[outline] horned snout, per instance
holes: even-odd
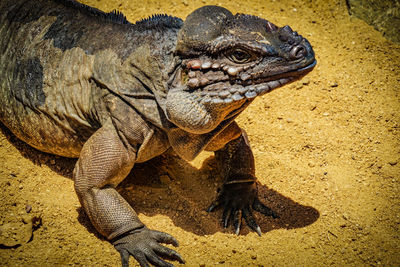
[[[284,50],[289,60],[295,60],[308,57],[308,56],[312,56],[312,49],[311,47],[305,39],[295,31],[293,31],[289,26],[285,26],[281,28],[280,27],[278,36],[280,41],[283,43]]]

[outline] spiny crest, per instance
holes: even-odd
[[[258,19],[260,18],[254,15],[249,14],[237,13],[236,15],[235,13],[235,18],[250,19]]]
[[[150,29],[158,27],[167,28],[181,28],[183,24],[183,21],[179,18],[165,14],[153,14],[153,15],[147,18],[142,19],[136,22],[135,25],[145,29]]]
[[[102,11],[96,8],[88,6],[84,4],[82,4],[74,0],[56,0],[56,2],[58,2],[64,5],[64,6],[72,8],[90,16],[96,17],[104,20],[119,24],[130,24],[130,23],[122,12],[115,10],[112,11],[108,13]]]
[[[110,20],[116,23],[123,24],[130,24],[130,23],[127,19],[125,15],[121,12],[117,10],[114,10],[106,14]]]

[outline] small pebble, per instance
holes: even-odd
[[[25,209],[28,214],[29,213],[31,212],[32,208],[32,206],[28,204],[25,206]]]
[[[338,83],[334,82],[332,82],[328,85],[331,87],[337,87],[338,85]]]

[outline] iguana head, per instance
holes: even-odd
[[[283,85],[298,79],[313,69],[316,63],[311,45],[306,39],[299,35],[288,26],[279,28],[270,22],[255,16],[240,14],[233,15],[229,10],[215,6],[206,6],[196,10],[188,16],[178,34],[177,44],[175,53],[182,59],[181,65],[176,71],[167,96],[166,111],[169,120],[186,131],[199,134],[210,132],[223,121],[236,115],[244,109],[256,96],[261,95]]]

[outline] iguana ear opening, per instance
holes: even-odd
[[[182,28],[178,34],[177,53],[183,55],[195,55],[205,46],[220,35],[226,20],[233,18],[233,14],[228,10],[224,8],[216,6],[204,6],[192,12],[186,19]]]

